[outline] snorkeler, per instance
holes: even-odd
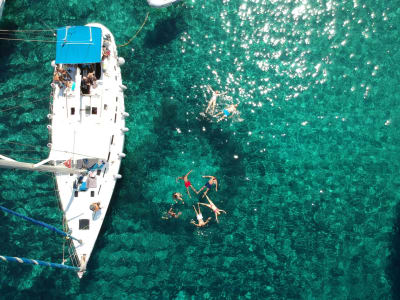
[[[204,197],[212,187],[213,184],[215,184],[215,188],[217,192],[218,190],[218,182],[215,176],[201,176],[204,178],[210,178],[205,184],[198,192],[199,194],[205,187],[206,189],[206,191],[204,192],[202,197]]]
[[[212,98],[210,99],[207,107],[205,111],[206,114],[210,109],[210,114],[213,115],[215,110],[216,105],[216,101],[219,95],[220,97],[228,92],[219,93],[221,92],[212,90],[211,86],[207,85],[208,89],[211,90],[212,94]]]
[[[193,219],[189,222],[192,224],[198,227],[202,227],[206,225],[211,219],[211,217],[210,217],[204,222],[202,214],[200,208],[199,204],[197,204],[198,206],[198,211],[196,211],[196,209],[194,205],[193,204],[194,211],[195,211],[198,222],[198,225]]]
[[[180,218],[178,217],[183,213],[181,212],[176,213],[173,211],[173,207],[171,206],[168,212],[165,213],[165,216],[162,216],[162,219],[168,219],[172,217],[176,218]]]
[[[220,212],[224,212],[226,215],[226,211],[222,210],[217,208],[213,202],[211,201],[207,195],[205,195],[209,203],[210,204],[202,203],[200,202],[199,204],[209,207],[215,214],[216,219],[217,223],[219,223],[218,218],[218,214],[219,216]]]
[[[238,104],[231,104],[231,105],[224,109],[220,112],[213,116],[215,117],[219,117],[217,116],[222,115],[217,121],[218,122],[219,122],[224,119],[231,115],[232,115],[237,112],[237,108]]]
[[[183,195],[180,193],[176,193],[178,192],[174,193],[173,192],[172,197],[176,204],[177,203],[178,203],[177,199],[178,200],[182,201],[183,205],[184,203]]]
[[[179,179],[183,180],[189,196],[191,198],[190,192],[189,189],[190,186],[192,190],[197,194],[198,194],[198,193],[191,183],[188,179],[188,175],[192,172],[192,170],[190,171],[185,175],[177,178],[176,181],[177,183]]]

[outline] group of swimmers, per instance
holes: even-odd
[[[237,110],[238,104],[232,104],[228,106],[220,112],[214,115],[217,99],[218,97],[226,94],[228,92],[222,92],[212,90],[211,86],[207,86],[208,90],[212,92],[212,96],[205,111],[205,113],[209,113],[215,117],[218,118],[216,122],[219,122],[228,117],[233,115],[233,114],[237,113]]]
[[[176,183],[179,180],[183,180],[186,189],[188,194],[189,198],[191,198],[189,187],[190,187],[192,191],[198,194],[205,189],[202,198],[206,197],[208,203],[197,202],[197,210],[193,204],[193,208],[195,212],[198,223],[197,223],[192,219],[190,223],[198,227],[202,227],[206,225],[211,220],[211,216],[204,222],[200,207],[202,205],[208,207],[214,212],[217,223],[219,223],[218,219],[218,215],[222,212],[226,214],[226,211],[219,209],[210,199],[207,194],[211,189],[214,184],[215,186],[215,190],[218,191],[218,181],[216,177],[207,175],[201,177],[208,179],[204,186],[197,191],[189,180],[188,177],[192,170],[185,175],[181,176],[176,179]],[[181,214],[181,212],[177,213],[173,211],[172,205],[166,215],[162,218],[167,219],[170,217],[178,218]],[[176,204],[179,200],[184,204],[183,194],[179,193],[173,193],[172,197]]]

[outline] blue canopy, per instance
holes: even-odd
[[[70,27],[69,26],[57,29],[56,63],[59,64],[67,64],[90,63],[96,63],[101,61],[101,41],[102,33],[101,28],[84,26],[74,26]]]

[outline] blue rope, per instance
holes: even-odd
[[[75,271],[80,271],[80,268],[66,265],[48,262],[44,262],[44,261],[30,259],[24,258],[14,257],[4,256],[0,256],[0,259],[6,262],[10,262],[10,261],[14,262],[30,264],[35,265],[39,265],[46,266],[50,267],[57,268],[67,269]]]
[[[23,215],[11,210],[6,208],[2,206],[0,206],[0,209],[6,212],[14,215],[29,221],[33,223],[47,228],[68,238],[74,239],[80,243],[82,243],[82,241],[75,238],[68,234],[63,231],[60,230],[53,226],[48,224],[34,219]]]

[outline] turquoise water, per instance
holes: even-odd
[[[111,30],[120,44],[126,42],[141,25],[148,11],[150,15],[145,27],[130,45],[118,51],[127,63],[122,67],[124,84],[128,86],[125,102],[129,117],[121,181],[117,185],[109,211],[84,278],[79,281],[74,273],[52,269],[0,263],[0,298],[61,299],[65,298],[92,299],[100,297],[106,299],[218,299],[397,299],[400,294],[400,216],[398,171],[400,167],[399,97],[399,2],[363,0],[343,1],[185,1],[181,4],[159,10],[149,8],[145,1],[120,3],[108,1],[29,1],[7,1],[0,29],[44,29],[99,21]],[[1,153],[17,159],[35,162],[47,157],[47,118],[52,70],[49,63],[55,58],[55,44],[0,41],[0,121]],[[51,175],[2,170],[0,204],[62,228]],[[0,254],[60,262],[62,258],[62,238],[2,213],[0,220]],[[197,189],[205,183],[201,175],[216,175],[220,182],[219,191],[209,193],[210,198],[228,214],[221,216],[219,225],[213,220],[206,228],[198,229],[189,223],[195,216],[191,205],[197,202],[196,196],[174,207],[183,214],[178,220],[162,220],[161,215],[172,205],[171,192],[186,193],[182,183],[176,184],[174,179],[192,169],[190,180]],[[218,109],[239,101],[240,115],[219,123],[201,114],[211,97],[206,88],[207,84],[228,94],[218,100]],[[204,207],[203,214],[207,217],[213,215]],[[23,37],[39,38],[38,34]]]

